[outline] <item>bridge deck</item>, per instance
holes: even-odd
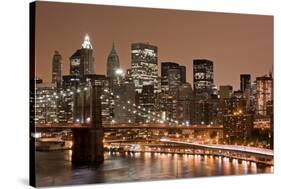
[[[167,139],[160,139],[160,141],[168,143],[181,144],[185,145],[198,147],[211,149],[216,150],[232,151],[239,152],[249,153],[253,154],[257,154],[262,155],[274,157],[274,151],[270,149],[259,148],[253,147],[244,146],[234,145],[220,145],[206,144],[190,143],[188,142],[174,141]]]
[[[223,125],[194,125],[188,126],[176,125],[172,126],[164,124],[105,124],[101,127],[105,130],[109,130],[126,129],[170,129],[189,130],[206,130],[204,129],[210,130],[218,130],[223,129]],[[35,128],[38,129],[83,129],[87,129],[91,128],[89,124],[36,124]]]
[[[175,144],[180,145],[184,145],[192,147],[203,148],[214,150],[230,151],[237,152],[241,152],[253,154],[268,156],[273,157],[274,153],[274,151],[270,149],[259,148],[253,147],[244,146],[234,145],[229,145],[211,144],[202,144],[187,142],[179,141],[175,141],[167,139],[160,139],[160,142],[165,143]],[[108,143],[112,143],[131,142],[136,142],[134,139],[133,141],[127,140],[111,140],[109,141],[105,141]],[[138,142],[145,142],[148,140],[138,140]]]

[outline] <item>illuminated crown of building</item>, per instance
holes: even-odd
[[[82,46],[84,49],[92,49],[92,44],[91,46],[90,38],[88,34],[86,34],[84,38],[84,40]]]

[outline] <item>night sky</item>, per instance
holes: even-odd
[[[273,16],[265,16],[200,12],[174,10],[134,8],[112,6],[102,6],[82,4],[44,2],[37,2],[36,23],[36,70],[37,76],[41,78],[46,82],[51,82],[51,71],[52,57],[55,50],[59,51],[63,58],[63,75],[69,74],[69,58],[75,51],[81,47],[85,33],[89,34],[94,49],[95,57],[94,69],[96,74],[105,74],[107,57],[114,41],[117,52],[119,56],[121,67],[124,69],[130,68],[131,60],[130,48],[132,42],[147,42],[158,47],[158,59],[159,71],[161,61],[172,61],[187,66],[187,81],[192,83],[192,59],[204,58],[214,61],[214,71],[215,83],[217,86],[230,84],[237,90],[240,84],[240,73],[250,73],[253,78],[264,75],[271,71],[273,66]]]

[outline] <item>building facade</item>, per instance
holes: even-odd
[[[57,88],[55,83],[39,83],[35,85],[35,115],[34,122],[36,123],[40,123],[44,124],[49,123],[57,123],[59,122],[58,117],[58,99]]]
[[[212,61],[205,59],[197,59],[193,60],[193,82],[194,88],[193,88],[196,95],[211,95],[212,93],[212,88],[214,84],[214,80],[213,63]]]
[[[256,77],[256,113],[257,115],[266,116],[267,114],[267,104],[268,104],[272,103],[273,99],[273,79],[271,75],[269,76]]]
[[[52,61],[52,83],[56,83],[59,88],[61,86],[62,78],[62,57],[57,50],[56,52],[55,50]]]
[[[81,77],[82,77],[87,74],[93,74],[94,72],[93,66],[94,62],[93,52],[93,48],[91,44],[90,39],[88,35],[86,35],[82,44],[82,48],[77,50],[69,59],[70,61],[70,75],[77,75]]]
[[[157,46],[151,45],[147,43],[133,43],[131,46],[131,73],[135,87],[135,90],[140,93],[142,92],[142,87],[146,85],[153,85],[154,87],[154,91],[157,92],[159,91],[158,84],[158,51]]]

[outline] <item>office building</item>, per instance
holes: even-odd
[[[55,51],[53,56],[52,63],[52,83],[56,83],[57,85],[57,87],[61,87],[62,79],[62,57],[59,53],[58,51]]]
[[[203,95],[210,95],[214,92],[212,92],[212,87],[214,84],[214,80],[213,63],[212,61],[205,59],[197,59],[193,60],[193,80],[194,90],[195,94],[200,96]]]
[[[273,79],[271,75],[269,76],[256,77],[256,113],[257,115],[266,116],[267,114],[267,104],[268,104],[273,101]]]
[[[70,61],[70,75],[76,75],[80,77],[84,77],[84,75],[89,74],[93,74],[94,72],[93,66],[94,66],[93,48],[88,35],[86,35],[84,39],[84,41],[82,45],[82,48],[77,50],[69,59]]]
[[[249,74],[241,74],[240,77],[240,89],[243,93],[247,88],[250,88],[251,84],[251,75]]]
[[[158,92],[160,90],[158,87],[158,53],[157,46],[151,45],[147,43],[133,43],[131,46],[131,74],[135,86],[135,90],[141,94],[143,86],[148,85],[153,85],[154,87],[154,92]]]

